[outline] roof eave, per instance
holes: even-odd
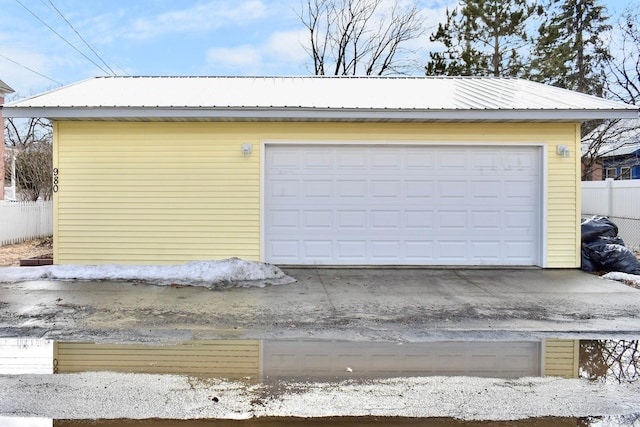
[[[638,119],[638,109],[553,109],[417,109],[364,109],[342,108],[284,107],[104,107],[22,107],[5,105],[3,111],[4,117],[15,118],[44,117],[54,120],[134,120],[138,121],[149,120],[208,120],[215,121],[222,120],[305,121],[482,121],[531,121],[568,122],[609,119]]]

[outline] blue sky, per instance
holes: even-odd
[[[309,75],[309,58],[302,45],[307,34],[297,15],[301,7],[301,0],[0,0],[2,23],[0,27],[0,79],[11,86],[22,97],[98,75],[106,75],[107,67],[87,46],[54,8],[52,3],[116,74],[143,75]],[[443,19],[445,7],[454,7],[457,0],[419,0],[429,28],[423,39],[414,41],[411,47],[416,50],[418,64],[426,61],[429,46],[428,33]],[[603,0],[614,17],[629,4],[629,0]],[[77,51],[39,20],[44,22],[83,53]],[[420,75],[422,71],[417,67],[415,74]]]

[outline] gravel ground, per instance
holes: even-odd
[[[15,244],[0,246],[0,266],[19,266],[19,260],[36,257],[52,256],[52,245],[53,243],[51,238],[46,238],[27,241]]]

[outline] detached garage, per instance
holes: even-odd
[[[469,78],[187,77],[108,77],[91,79],[4,106],[7,117],[47,117],[54,121],[54,174],[56,178],[54,242],[54,262],[84,264],[118,263],[159,264],[232,257],[295,265],[445,265],[530,266],[572,268],[580,266],[579,158],[580,124],[585,119],[638,118],[638,108],[518,79]]]

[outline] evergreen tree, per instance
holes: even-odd
[[[523,73],[524,67],[520,53],[527,39],[525,29],[526,21],[533,13],[534,7],[529,0],[462,0],[459,7],[448,13],[446,23],[439,25],[437,31],[431,35],[431,41],[441,42],[445,48],[443,52],[430,52],[430,61],[425,67],[427,75],[470,75],[517,76]]]
[[[556,86],[594,95],[602,96],[606,81],[605,68],[610,55],[601,34],[611,29],[603,6],[597,4],[599,0],[550,0],[544,9],[543,21],[538,30],[538,35],[532,55],[529,78]]]

